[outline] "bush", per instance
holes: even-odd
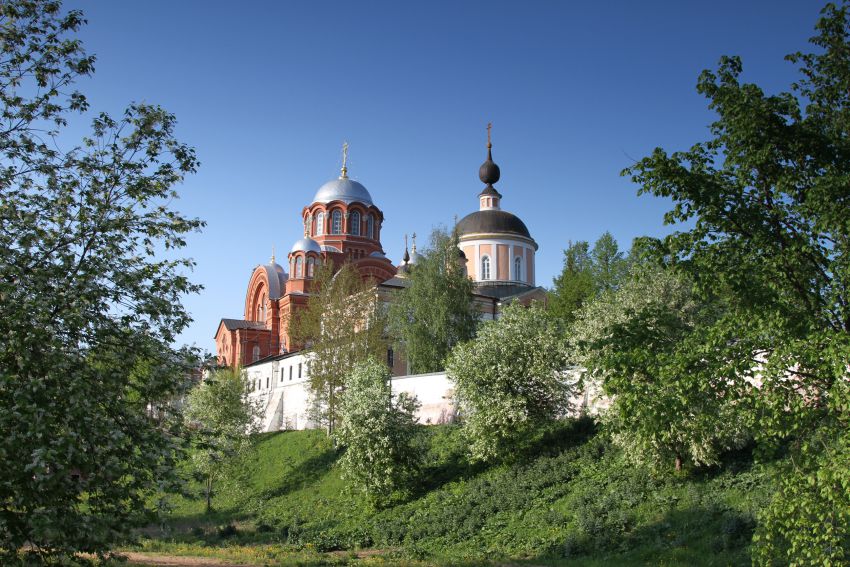
[[[236,536],[238,534],[238,530],[233,523],[217,527],[217,533],[218,538],[225,539]]]

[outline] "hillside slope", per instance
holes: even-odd
[[[513,462],[491,467],[469,465],[464,458],[462,433],[455,425],[423,428],[430,447],[422,483],[389,507],[375,511],[358,495],[347,492],[334,463],[337,454],[322,431],[285,432],[262,435],[252,453],[216,491],[213,515],[205,516],[201,499],[176,499],[169,536],[157,536],[170,541],[199,542],[206,546],[258,543],[272,543],[296,550],[334,551],[371,548],[393,549],[402,556],[449,562],[488,559],[533,559],[552,563],[710,565],[749,564],[748,548],[757,512],[768,501],[771,466],[755,466],[747,453],[729,455],[724,465],[713,469],[659,477],[626,462],[590,422],[564,423],[537,439]]]

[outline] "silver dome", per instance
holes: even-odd
[[[319,244],[313,239],[308,237],[304,237],[297,241],[291,248],[290,253],[301,252],[312,252],[320,254],[322,250]]]
[[[282,267],[278,263],[273,263],[262,266],[266,272],[269,288],[269,299],[279,299],[282,295],[285,286],[288,279],[288,276]]]
[[[353,202],[358,202],[367,205],[374,205],[371,196],[366,188],[361,184],[348,178],[339,178],[330,181],[321,186],[314,197],[313,202],[326,203],[336,200],[349,204]]]

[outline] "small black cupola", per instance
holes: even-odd
[[[480,205],[480,210],[500,210],[500,200],[502,195],[492,186],[500,180],[500,170],[498,166],[492,159],[492,153],[491,132],[492,124],[488,123],[487,129],[488,133],[487,152],[487,158],[483,164],[479,167],[479,179],[487,185],[479,195]]]

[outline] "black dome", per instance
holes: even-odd
[[[486,184],[491,185],[499,181],[500,177],[500,170],[497,164],[494,163],[489,157],[479,168],[479,179]]]
[[[474,212],[461,219],[457,225],[458,234],[463,235],[479,233],[504,233],[515,234],[531,238],[529,231],[523,221],[513,214],[506,211],[491,209]]]

